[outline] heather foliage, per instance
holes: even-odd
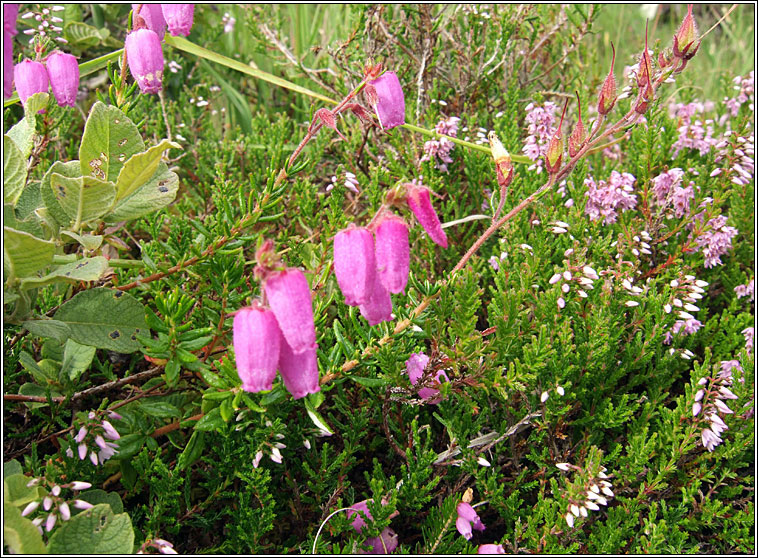
[[[662,6],[628,36],[615,36],[612,6],[300,5],[30,5],[4,6],[4,165],[4,382],[4,550],[33,553],[654,553],[754,553],[754,103],[753,6],[742,5],[706,33],[730,7]],[[729,52],[734,64],[714,63]]]

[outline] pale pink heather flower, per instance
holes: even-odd
[[[112,440],[117,440],[121,438],[119,434],[109,421],[103,420],[101,424],[104,430],[106,437]]]
[[[355,226],[351,224],[348,228],[338,232],[334,239],[334,268],[338,284],[345,298],[345,304],[352,306],[357,306],[367,303],[373,293],[377,265],[375,255],[374,236],[367,228]]]
[[[390,129],[405,124],[405,104],[403,91],[396,73],[392,71],[387,71],[376,79],[369,82],[369,85],[373,87],[373,94],[375,99],[374,108],[377,114],[382,129]]]
[[[45,531],[50,532],[56,524],[57,516],[55,513],[50,513],[47,518],[45,522]]]
[[[424,154],[420,160],[421,162],[428,161],[436,161],[436,166],[443,172],[447,172],[447,164],[454,162],[449,154],[456,144],[444,136],[440,138],[427,141],[424,145]],[[460,118],[456,117],[450,117],[440,121],[435,127],[435,131],[441,134],[453,137],[457,137],[458,125]]]
[[[723,440],[709,428],[705,428],[701,433],[701,440],[704,447],[710,451],[714,451],[715,447],[719,445]]]
[[[415,180],[410,183],[406,184],[408,205],[418,221],[433,241],[442,247],[447,249],[448,243],[446,235],[442,228],[441,223],[437,214],[432,206],[430,196],[430,190],[419,182]]]
[[[726,361],[720,361],[720,371],[718,375],[720,379],[727,380],[731,385],[732,377],[732,370],[737,370],[741,372],[743,371],[741,364],[738,360],[730,360]]]
[[[738,233],[738,229],[726,225],[727,217],[722,215],[710,220],[707,224],[709,230],[701,234],[694,239],[699,251],[702,251],[705,258],[704,267],[709,268],[722,264],[721,256],[727,253],[732,247],[732,240]]]
[[[456,527],[460,534],[468,540],[470,540],[472,536],[472,528],[481,531],[485,531],[485,526],[472,506],[466,502],[460,502],[456,508],[458,516],[456,522]]]
[[[419,383],[430,360],[428,356],[422,353],[412,353],[406,363],[406,368],[411,384],[415,386]],[[432,387],[422,387],[418,392],[419,397],[432,404],[438,404],[439,398],[435,399],[439,392],[439,389]],[[440,384],[443,380],[448,383],[449,379],[443,370],[437,370],[433,377],[434,379],[432,383]]]
[[[604,224],[610,224],[616,222],[619,211],[633,210],[637,202],[633,186],[636,179],[629,173],[620,173],[611,170],[611,174],[607,182],[603,180],[597,185],[593,177],[586,178],[584,182],[588,189],[584,196],[588,198],[584,212],[594,221],[602,218]]]
[[[26,506],[21,513],[23,517],[27,516],[33,512],[39,507],[40,503],[39,501],[33,501]]]
[[[503,546],[499,544],[482,544],[477,549],[477,554],[506,554]]]
[[[236,23],[236,19],[227,12],[225,12],[223,16],[221,21],[224,26],[223,30],[225,34],[226,33],[231,33],[234,29]]]
[[[81,500],[77,499],[72,502],[72,505],[76,508],[82,510],[91,509],[89,508],[95,507],[91,503]]]
[[[256,300],[251,307],[242,308],[235,314],[233,326],[233,342],[238,374],[242,382],[242,389],[248,392],[257,392],[271,389],[275,378],[280,356],[280,346],[282,342],[282,335],[274,313],[269,309],[263,308]]]
[[[291,350],[296,354],[315,348],[316,339],[310,288],[303,272],[295,268],[288,268],[282,271],[275,272],[268,276],[264,284],[264,288],[270,306],[275,315],[281,331]]]
[[[69,520],[71,516],[70,509],[67,503],[65,502],[64,502],[60,504],[59,509],[60,514],[63,521],[67,521]]]
[[[547,102],[542,106],[536,106],[532,103],[528,104],[525,109],[527,113],[525,120],[528,126],[527,131],[528,135],[522,150],[525,155],[536,162],[528,168],[530,170],[536,170],[539,174],[542,170],[543,162],[550,141],[557,129],[554,125],[556,117],[557,106],[551,102]]]
[[[82,426],[79,430],[75,438],[74,439],[77,443],[81,443],[84,439],[86,436],[88,431],[87,431],[86,427]]]
[[[373,278],[374,283],[371,296],[367,302],[359,306],[361,314],[367,321],[369,325],[373,326],[385,321],[391,321],[392,317],[392,300],[389,292],[384,286],[380,280],[378,274],[374,273]]]
[[[391,293],[399,293],[404,292],[409,276],[410,254],[408,228],[403,219],[389,212],[380,217],[375,233],[376,240],[375,244],[376,270],[383,285]]]
[[[738,299],[745,297],[749,297],[750,302],[754,301],[754,279],[750,279],[748,283],[743,285],[739,285],[734,288],[734,292],[735,292]]]
[[[294,399],[299,399],[311,393],[320,392],[317,352],[315,343],[311,348],[299,353],[294,353],[288,343],[283,341],[280,348],[279,370],[284,382],[285,387],[292,395]]]
[[[91,488],[92,484],[87,482],[81,481],[74,481],[70,483],[68,487],[72,489],[77,491],[80,490],[85,490]]]
[[[745,339],[745,347],[747,352],[750,353],[752,352],[754,344],[754,327],[749,327],[744,329],[741,333],[742,333]]]

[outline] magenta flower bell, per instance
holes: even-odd
[[[375,247],[376,259],[376,269],[382,284],[390,293],[399,293],[404,291],[409,277],[410,253],[408,231],[408,227],[402,219],[391,213],[385,213],[380,219],[375,231],[376,239]]]
[[[133,31],[127,35],[125,45],[129,69],[137,81],[142,93],[158,93],[162,88],[162,78],[164,66],[164,61],[160,39],[155,32],[145,28],[141,28]]]
[[[283,342],[281,333],[276,319],[272,310],[261,307],[257,302],[252,306],[239,310],[234,317],[233,330],[233,342],[236,359],[238,375],[242,381],[242,388],[249,392],[257,392],[272,389],[280,357],[280,346]]]
[[[148,29],[155,32],[161,42],[165,36],[166,25],[161,4],[157,4],[143,3],[141,8],[139,14],[134,13],[133,21],[136,25],[136,16],[139,15],[144,21],[147,28]],[[135,10],[139,8],[141,4],[132,4],[132,10]],[[134,24],[134,28],[136,29],[139,27]]]
[[[412,385],[417,385],[424,373],[426,367],[430,359],[428,356],[422,353],[412,353],[406,363],[406,370]],[[439,399],[434,399],[440,391],[436,388],[430,387],[424,387],[418,390],[418,396],[430,403],[435,404],[439,402]],[[435,374],[434,378],[439,384],[443,381],[449,381],[449,379],[443,370],[438,370]]]
[[[337,233],[334,240],[334,266],[336,278],[345,299],[345,303],[351,306],[356,306],[367,303],[372,296],[376,272],[376,265],[374,243],[374,237],[367,228],[351,226]]]
[[[404,94],[398,78],[395,72],[390,71],[383,74],[376,79],[368,83],[375,89],[371,96],[375,97],[376,101],[374,105],[380,124],[383,129],[390,129],[405,124],[405,107]]]
[[[390,321],[392,318],[392,302],[389,292],[382,284],[379,278],[378,274],[374,273],[374,283],[370,299],[365,303],[360,305],[360,311],[362,316],[368,321],[369,325],[373,326],[385,321]]]
[[[447,249],[448,243],[447,238],[442,228],[441,223],[434,209],[431,204],[430,194],[430,190],[425,186],[413,182],[406,184],[407,192],[407,201],[408,205],[421,225],[433,241],[442,247]]]
[[[456,521],[456,527],[460,534],[464,536],[468,540],[470,540],[472,536],[472,528],[482,531],[485,530],[485,526],[480,519],[473,507],[468,503],[464,502],[460,502],[457,507],[458,517]]]
[[[4,31],[8,32],[11,37],[15,36],[18,32],[16,27],[16,23],[20,6],[19,4],[3,3],[3,21]]]
[[[315,393],[320,391],[316,344],[300,353],[295,353],[286,341],[282,339],[279,358],[279,370],[281,374],[286,388],[292,395],[294,399],[300,399],[311,393]]]
[[[163,17],[168,27],[169,32],[173,36],[181,35],[188,36],[192,27],[193,23],[195,4],[161,4]]]
[[[47,71],[42,63],[26,59],[14,67],[14,82],[21,102],[25,105],[28,98],[37,93],[43,92],[47,92],[49,87],[49,80]]]
[[[46,65],[51,87],[54,95],[59,106],[74,106],[78,90],[79,82],[79,67],[76,59],[73,55],[57,51],[49,56],[46,61]]]
[[[8,98],[12,95],[13,87],[14,64],[13,61],[13,43],[11,34],[7,30],[3,30],[3,92],[4,98]]]
[[[301,270],[293,268],[288,268],[282,271],[274,272],[268,276],[264,284],[264,289],[270,306],[276,318],[282,333],[293,353],[298,354],[315,349],[316,339],[310,289],[306,278]]]
[[[479,546],[477,550],[477,554],[505,554],[504,548],[502,545],[490,544],[484,544]]]
[[[366,538],[366,544],[372,547],[368,554],[385,554],[393,552],[398,547],[398,536],[391,528],[387,527],[381,532],[379,537]],[[349,521],[353,516],[352,526],[357,532],[361,533],[366,523],[362,515],[358,511],[362,512],[368,520],[373,520],[373,517],[368,509],[367,501],[366,500],[353,504],[347,512],[347,517]]]

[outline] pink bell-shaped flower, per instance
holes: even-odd
[[[239,310],[234,317],[233,330],[233,341],[238,374],[242,382],[242,388],[249,392],[257,392],[271,389],[280,358],[280,346],[283,342],[281,333],[276,319],[272,310],[261,307],[257,302],[252,306]]]
[[[14,64],[13,59],[13,42],[11,34],[7,30],[3,30],[3,92],[4,98],[8,98],[12,95],[13,87]]]
[[[408,205],[421,225],[433,241],[442,247],[447,249],[448,243],[447,238],[442,228],[441,223],[434,209],[431,204],[430,191],[428,187],[412,182],[406,184],[407,192],[407,201]]]
[[[480,519],[473,507],[468,503],[464,502],[460,502],[457,507],[458,517],[456,521],[456,527],[460,534],[464,536],[468,540],[470,540],[472,536],[472,528],[482,531],[485,530],[485,526]]]
[[[295,268],[288,268],[284,270],[272,273],[265,279],[264,288],[270,306],[276,318],[282,333],[293,353],[298,354],[315,348],[316,339],[310,289],[306,278],[303,272]]]
[[[132,10],[136,10],[141,6],[142,6],[139,13],[135,13],[133,17],[133,23],[136,24],[136,17],[139,16],[143,19],[145,24],[148,29],[156,33],[156,34],[161,42],[164,38],[166,27],[166,22],[164,18],[162,6],[161,4],[144,3],[145,4],[132,4]],[[137,27],[135,24],[135,30]]]
[[[279,368],[286,388],[292,395],[294,399],[299,399],[309,394],[320,391],[316,345],[314,344],[303,352],[295,353],[287,342],[283,340],[280,347]]]
[[[388,212],[381,217],[375,232],[376,269],[382,284],[390,293],[399,293],[404,291],[409,277],[410,253],[408,233],[408,227],[400,217]]]
[[[188,36],[193,24],[195,4],[161,4],[163,16],[168,27],[169,32],[173,36],[181,35]]]
[[[149,29],[141,28],[133,31],[127,35],[125,45],[129,69],[137,81],[142,93],[158,93],[162,88],[162,80],[164,65],[164,59],[160,40],[157,34]]]
[[[368,321],[369,325],[373,326],[385,321],[390,321],[392,318],[392,303],[389,291],[383,286],[379,278],[378,274],[374,273],[374,283],[371,296],[367,302],[360,305],[360,311],[362,316]]]
[[[377,114],[380,124],[383,129],[390,129],[405,124],[405,107],[404,94],[398,78],[395,72],[390,71],[384,73],[376,79],[369,82],[369,85],[374,88],[370,98],[375,99],[374,108]]]
[[[369,554],[385,554],[393,552],[398,547],[398,536],[391,528],[387,527],[382,531],[378,537],[366,538],[366,544],[371,547]],[[366,500],[353,504],[347,512],[348,520],[354,518],[351,524],[356,531],[361,533],[365,525],[365,521],[362,515],[358,511],[363,512],[367,519],[372,520],[373,517],[368,509],[367,501]]]
[[[36,93],[47,92],[49,87],[49,80],[47,71],[42,63],[26,59],[14,67],[14,80],[17,91],[22,104],[26,104],[27,99]]]
[[[79,67],[76,59],[73,55],[57,51],[49,56],[46,61],[46,65],[51,87],[54,95],[59,106],[74,106],[78,90],[79,82]]]
[[[419,382],[430,359],[428,356],[422,353],[412,353],[406,363],[406,368],[411,384],[415,386]],[[435,404],[439,402],[439,399],[434,399],[440,391],[436,388],[430,387],[424,387],[418,390],[419,397],[425,400],[429,403]],[[447,382],[449,379],[443,370],[438,370],[433,378],[440,384],[443,380]]]
[[[484,544],[479,546],[477,550],[477,554],[505,554],[504,546],[497,544]]]
[[[372,295],[376,272],[376,265],[374,243],[374,237],[367,228],[351,226],[337,233],[334,240],[334,266],[336,278],[345,299],[345,303],[351,306],[356,306],[367,303]]]

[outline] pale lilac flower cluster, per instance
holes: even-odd
[[[727,253],[732,248],[732,240],[738,233],[738,229],[726,225],[728,217],[721,215],[710,220],[706,225],[707,231],[702,233],[695,238],[695,242],[699,250],[701,250],[705,256],[704,267],[708,269],[717,265],[722,265],[721,256]]]
[[[607,498],[614,498],[614,493],[606,472],[606,468],[601,466],[596,478],[592,477],[587,481],[583,487],[582,497],[575,499],[573,498],[569,499],[567,512],[564,517],[569,527],[573,528],[575,520],[580,517],[588,518],[588,510],[595,511],[599,511],[600,506],[607,506],[608,502]],[[580,467],[567,463],[557,463],[556,467],[565,472],[572,470],[582,471]]]
[[[61,25],[64,20],[55,14],[62,11],[66,8],[60,5],[56,5],[49,7],[44,7],[37,4],[37,11],[31,11],[24,14],[20,18],[25,24],[31,27],[22,32],[27,35],[33,35],[29,41],[30,45],[35,39],[38,34],[41,37],[48,37],[62,43],[67,43],[68,41],[60,35],[63,30]]]
[[[95,412],[91,412],[87,415],[89,420],[85,425],[81,426],[73,441],[78,447],[77,451],[80,460],[84,460],[88,455],[91,462],[96,466],[103,463],[118,453],[118,445],[113,442],[119,440],[120,435],[108,420],[101,420]],[[66,456],[73,458],[73,442],[66,450]],[[108,418],[121,419],[120,415],[111,411]]]
[[[743,371],[741,364],[738,360],[729,360],[725,361],[720,361],[720,370],[718,374],[718,377],[723,380],[728,382],[728,385],[731,385],[733,379],[732,375],[734,370]],[[741,378],[741,382],[745,383],[744,382],[744,378]]]
[[[730,369],[728,375],[723,373],[724,365],[725,360],[722,364],[722,372],[715,377],[704,377],[697,382],[701,387],[695,394],[692,409],[693,417],[700,417],[699,421],[704,421],[709,424],[701,431],[701,442],[705,448],[712,452],[723,441],[721,435],[728,428],[720,415],[734,414],[732,410],[726,405],[725,400],[735,400],[739,398],[728,388],[732,382]]]
[[[354,173],[347,171],[344,174],[344,186],[349,190],[357,194],[359,193],[358,187],[358,182]],[[338,177],[335,175],[331,177],[331,182],[326,188],[326,192],[330,192],[338,183]]]
[[[643,230],[638,235],[634,235],[631,243],[625,243],[625,247],[630,249],[633,256],[638,257],[642,254],[648,255],[652,254],[651,250],[651,246],[649,243],[652,239],[647,231]],[[618,241],[614,241],[610,246],[614,248],[618,246]],[[621,259],[624,255],[618,252],[616,258]]]
[[[453,162],[450,153],[455,146],[454,142],[444,136],[440,138],[427,141],[423,146],[424,154],[420,160],[421,162],[428,161],[435,161],[437,168],[443,172],[447,172],[448,168],[447,165]],[[437,133],[452,137],[457,137],[458,125],[460,121],[460,117],[450,117],[437,123],[434,129]]]
[[[41,503],[43,511],[31,521],[42,535],[42,524],[45,524],[45,531],[50,532],[57,523],[58,517],[62,521],[68,521],[71,517],[71,507],[82,510],[94,507],[91,503],[78,499],[68,501],[61,497],[62,488],[70,489],[74,491],[85,490],[91,488],[91,484],[83,481],[75,481],[62,485],[54,484],[50,485],[46,479],[35,478],[27,483],[28,487],[36,486],[42,482],[50,487],[48,493],[42,500],[31,501],[22,511],[21,515],[25,517],[33,514],[37,511]]]
[[[664,305],[664,311],[668,314],[676,310],[676,314],[679,319],[674,323],[670,331],[666,333],[663,343],[667,345],[671,344],[674,335],[691,335],[698,331],[703,324],[689,312],[697,312],[701,309],[694,303],[703,298],[704,288],[708,286],[707,281],[698,280],[692,275],[686,275],[670,282],[670,286],[673,290],[673,301]],[[693,356],[689,351],[685,351],[681,356],[687,360]]]
[[[690,203],[695,198],[694,183],[692,180],[686,188],[681,186],[683,177],[685,173],[681,168],[673,168],[659,175],[652,180],[653,184],[653,191],[657,205],[663,209],[667,208],[671,204],[674,209],[674,217],[679,218],[690,212]]]
[[[745,297],[749,297],[749,301],[754,301],[754,279],[750,279],[748,283],[744,285],[739,285],[734,288],[734,290],[738,299]]]
[[[587,290],[594,290],[594,283],[599,277],[596,271],[588,265],[580,267],[578,266],[570,266],[570,268],[562,272],[555,273],[548,281],[550,285],[559,285],[561,294],[557,300],[557,305],[559,309],[565,308],[566,303],[564,296],[571,292],[571,284],[575,283],[577,295],[581,298],[588,298]]]
[[[725,104],[731,117],[737,116],[741,106],[749,101],[752,101],[754,96],[754,71],[751,71],[747,76],[736,76],[733,80],[735,90],[739,91],[737,97],[733,98],[725,99]]]
[[[614,170],[607,181],[602,180],[598,185],[593,177],[588,176],[584,182],[588,189],[585,194],[588,198],[584,212],[594,221],[602,218],[604,224],[611,224],[617,221],[618,211],[625,211],[633,209],[636,205],[637,201],[633,186],[636,179],[631,173],[619,173]]]
[[[158,538],[146,540],[142,545],[140,549],[136,554],[146,554],[146,550],[150,548],[156,550],[162,554],[168,554],[173,555],[178,554],[176,550],[172,547],[174,546],[171,542]]]
[[[730,160],[728,170],[731,182],[738,185],[747,185],[754,179],[755,171],[754,148],[754,135],[750,134],[743,136],[736,136],[734,140],[731,139],[734,134],[731,130],[727,130],[724,134],[723,139],[715,146],[719,151],[713,162],[719,162],[728,157]],[[724,169],[718,168],[711,173],[712,177],[722,173]]]
[[[224,33],[230,33],[234,30],[236,19],[227,12],[225,12],[222,18],[221,22],[224,27],[223,29]]]
[[[745,348],[748,354],[752,353],[754,346],[754,327],[749,327],[744,329],[741,333],[742,333],[745,339]]]
[[[676,156],[684,149],[689,149],[698,150],[701,155],[706,155],[717,142],[713,135],[714,133],[713,120],[709,119],[701,120],[693,117],[698,113],[702,113],[713,108],[713,102],[706,102],[705,104],[701,103],[678,104],[674,105],[673,110],[675,116],[679,118],[679,124],[677,129],[679,135],[677,140],[673,145],[674,151],[673,155]]]
[[[539,174],[542,170],[544,157],[547,151],[548,145],[550,141],[557,129],[555,125],[557,106],[553,103],[548,101],[541,106],[536,106],[531,102],[525,109],[527,114],[525,120],[528,126],[527,131],[528,134],[522,150],[524,154],[535,162],[529,168],[529,170],[536,170]]]

